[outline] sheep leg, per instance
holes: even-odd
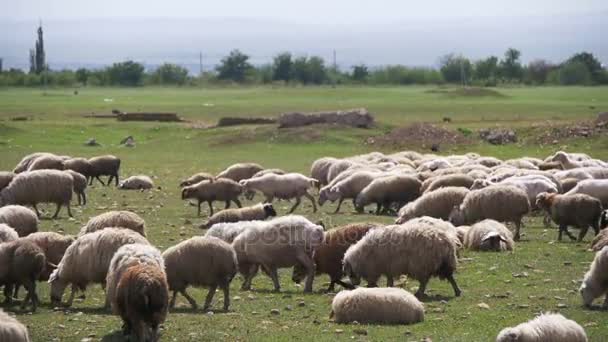
[[[36,292],[36,281],[31,279],[27,279],[27,280],[23,282],[23,285],[26,289],[28,293],[21,305],[21,309],[24,309],[28,302],[31,300],[32,306],[32,311],[35,312],[37,308],[38,302],[38,298]]]
[[[213,285],[209,287],[209,291],[206,297],[205,302],[203,309],[203,311],[207,311],[211,305],[213,298],[217,289],[217,285]]]
[[[224,295],[224,311],[229,311],[230,301],[229,284],[226,284],[222,286],[222,288]]]
[[[101,186],[105,186],[105,183],[98,177],[100,176],[95,176],[95,178],[103,185]],[[91,184],[92,186],[92,181]]]
[[[593,222],[591,226],[595,233],[595,235],[598,235],[600,230],[599,226],[599,222],[597,221],[595,222]]]
[[[71,214],[71,209],[70,202],[69,202],[67,203],[66,204],[66,205],[69,217],[73,217],[72,212]]]
[[[567,226],[568,225],[560,225],[560,231],[561,231],[565,232],[568,237],[572,240],[576,240],[576,237],[569,232]],[[561,239],[560,240],[561,242]]]
[[[343,201],[343,198],[340,198],[338,204],[338,205],[334,213],[338,213],[340,209],[341,205]]]
[[[212,204],[212,201],[207,201],[210,211],[210,212],[209,216],[213,216],[214,212]],[[200,210],[199,212],[199,217],[200,215]]]
[[[185,289],[184,289],[179,292],[188,300],[188,301],[194,310],[195,309],[197,308],[197,304],[195,300],[187,293]]]
[[[306,271],[306,281],[304,289],[304,293],[308,293],[312,292],[312,287],[314,279],[315,271],[315,266],[314,262],[309,254],[303,251],[301,251],[296,255],[296,259],[300,262],[301,265],[305,267]]]
[[[256,264],[252,264],[250,265],[239,265],[239,268],[244,277],[244,281],[242,285],[241,290],[250,290],[253,277],[257,274],[258,268],[259,266]]]
[[[59,202],[57,205],[57,206],[55,214],[51,217],[54,219],[57,218],[62,206]]]
[[[429,280],[428,278],[420,281],[420,284],[418,289],[415,294],[415,295],[417,298],[421,298],[425,296],[424,292],[425,292]]]
[[[577,242],[582,242],[588,230],[588,227],[583,227],[585,228],[581,228],[579,234]]]
[[[175,307],[176,299],[178,291],[176,290],[174,290],[173,293],[169,306],[172,310]]]
[[[388,274],[386,275],[387,279],[387,287],[393,287],[394,285],[394,280],[392,275],[388,275]]]
[[[551,227],[551,219],[550,217],[546,212],[543,218],[543,222],[544,226],[548,228],[549,227]]]
[[[308,193],[305,193],[303,196],[310,200],[312,204],[313,208],[313,213],[316,213],[317,209],[314,197]]]
[[[238,208],[242,208],[242,205],[239,199],[237,198],[233,199],[233,200],[238,207]]]
[[[462,291],[461,291],[454,278],[453,275],[449,275],[447,278],[447,279],[450,283],[452,286],[456,297],[462,296],[461,295]]]
[[[514,237],[514,241],[519,241],[520,239],[520,232],[521,224],[522,226],[521,220],[515,222],[516,230]]]
[[[275,267],[268,266],[262,265],[263,270],[264,268],[265,273],[269,275],[273,283],[275,293],[276,292],[280,292],[280,285],[277,270],[277,268]]]
[[[381,210],[382,206],[380,202],[377,202],[379,203],[375,203],[377,204],[376,213],[374,214],[379,215],[380,215]]]
[[[77,291],[76,285],[74,284],[72,284],[70,297],[69,298],[67,303],[66,304],[67,307],[71,307],[73,303],[74,298]]]
[[[34,204],[32,205],[38,218],[40,218],[40,216],[41,216],[36,204]]]
[[[16,284],[14,291],[13,298],[14,298],[18,299],[19,297],[18,293],[20,289],[21,284]]]
[[[225,209],[226,209],[230,208],[231,204],[231,201],[229,200],[228,199],[225,203]]]
[[[300,205],[301,201],[301,197],[297,197],[296,200],[295,204],[294,205],[289,212],[290,214],[294,212],[296,208]]]
[[[118,186],[119,184],[119,175],[117,174],[114,175],[115,181],[115,186]]]
[[[11,284],[5,284],[4,287],[4,293],[5,299],[3,303],[3,304],[7,305],[12,303],[13,297],[12,298],[13,289],[13,285]]]
[[[81,195],[83,200],[83,204],[82,204],[83,206],[86,205],[87,202],[86,193],[83,191]]]
[[[602,306],[603,309],[606,310],[608,309],[608,294],[606,294],[605,299]]]

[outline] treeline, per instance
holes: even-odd
[[[561,63],[556,64],[540,59],[524,65],[520,60],[521,52],[515,49],[508,49],[502,58],[494,56],[474,61],[460,55],[450,54],[440,58],[439,68],[409,67],[401,65],[393,65],[371,68],[363,64],[354,66],[348,70],[341,70],[333,66],[328,66],[323,58],[316,56],[293,56],[290,52],[281,53],[275,56],[271,64],[255,66],[249,62],[249,56],[236,49],[224,57],[213,71],[206,72],[202,75],[190,75],[186,69],[178,65],[167,63],[147,72],[141,63],[129,61],[114,64],[103,69],[96,70],[86,69],[53,71],[47,67],[43,71],[31,70],[27,73],[19,69],[2,70],[2,63],[0,58],[0,86],[15,86],[36,87],[44,85],[65,87],[80,86],[130,86],[163,85],[194,86],[205,84],[286,84],[319,85],[355,84],[386,85],[441,84],[447,83],[483,86],[495,86],[503,84],[549,85],[597,85],[608,84],[608,72],[592,53],[585,52],[577,53]]]

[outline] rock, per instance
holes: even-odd
[[[135,141],[133,137],[131,136],[129,136],[121,140],[120,145],[124,145],[126,147],[134,147],[135,145]]]
[[[97,142],[95,138],[90,138],[85,142],[85,146],[99,146],[101,145]]]
[[[303,301],[299,301],[297,305],[299,306],[297,307],[303,307],[307,304]]]
[[[495,145],[502,145],[510,143],[513,143],[517,142],[517,137],[516,133],[512,130],[496,129],[489,129],[485,128],[479,130],[479,135],[481,139]]]
[[[490,309],[490,306],[487,304],[483,302],[476,305],[481,309],[487,310]]]
[[[558,303],[557,306],[559,308],[567,308],[568,306],[567,304],[563,303]]]
[[[340,334],[344,332],[344,330],[342,329],[335,329],[335,333]]]
[[[271,309],[270,312],[271,314],[276,315],[280,315],[280,311],[277,309]]]
[[[363,329],[354,329],[353,332],[358,335],[366,335],[364,336],[368,335],[368,334],[367,330]]]

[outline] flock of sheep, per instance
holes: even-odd
[[[63,205],[71,217],[70,203],[74,192],[80,204],[86,204],[86,189],[95,179],[108,186],[112,180],[122,189],[149,189],[155,186],[150,178],[142,174],[119,182],[120,158],[107,155],[89,159],[58,156],[47,152],[28,155],[11,172],[0,172],[0,285],[4,286],[5,304],[17,298],[20,285],[28,292],[22,301],[22,308],[31,303],[33,312],[40,301],[36,292],[36,281],[49,280],[52,304],[60,306],[65,290],[70,286],[69,307],[78,292],[84,292],[89,284],[101,284],[106,293],[106,307],[122,318],[124,331],[142,342],[158,339],[160,326],[179,294],[184,296],[194,309],[197,301],[187,293],[187,287],[209,287],[203,310],[209,309],[218,287],[224,292],[223,310],[230,310],[230,284],[237,272],[243,276],[242,290],[250,290],[259,268],[272,279],[274,290],[280,291],[278,268],[293,268],[292,281],[305,281],[304,292],[312,292],[315,274],[328,274],[331,281],[328,290],[332,292],[337,284],[345,289],[334,296],[330,315],[339,323],[412,323],[424,321],[424,297],[429,280],[434,277],[449,281],[456,297],[463,294],[454,276],[458,266],[458,250],[511,251],[524,233],[522,219],[534,211],[540,211],[547,226],[555,222],[559,241],[564,233],[573,240],[569,227],[580,229],[578,240],[582,241],[590,227],[596,235],[590,247],[597,252],[580,288],[583,304],[590,307],[594,300],[608,293],[608,163],[579,153],[558,152],[544,160],[528,157],[504,161],[471,153],[455,156],[423,155],[410,150],[389,155],[376,152],[342,159],[323,157],[312,164],[310,176],[264,168],[254,163],[236,163],[217,175],[198,173],[181,182],[181,199],[195,201],[201,215],[201,203],[209,204],[209,218],[199,226],[207,230],[204,236],[195,236],[161,252],[147,240],[145,220],[130,211],[111,211],[91,218],[76,237],[38,231],[38,203],[52,203],[58,205],[53,217],[57,217]],[[583,327],[559,314],[545,314],[499,333],[496,341],[587,341]],[[375,214],[397,214],[394,226],[362,221],[326,231],[322,223],[292,214],[301,205],[302,196],[311,202],[313,213],[327,202],[337,202],[335,212],[338,213],[344,200],[351,200],[356,211],[363,212],[370,205],[375,205]],[[29,341],[26,327],[0,310],[0,341]],[[405,275],[421,283],[415,295],[393,286],[395,278]],[[287,216],[278,216],[272,204],[275,199],[294,202]],[[262,203],[242,208],[240,197],[253,200],[258,193],[264,198]],[[225,202],[225,209],[215,213],[213,201]],[[382,275],[387,278],[386,287],[378,287]],[[513,233],[504,223],[513,223]],[[110,176],[106,184],[99,177]],[[365,279],[367,287],[357,287]],[[602,306],[608,308],[608,296]]]

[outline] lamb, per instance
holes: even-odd
[[[30,171],[47,169],[64,170],[65,167],[63,159],[61,157],[54,155],[46,155],[37,158],[28,165],[27,171]]]
[[[0,244],[0,284],[4,285],[5,304],[10,304],[12,301],[13,285],[23,285],[26,289],[28,293],[21,305],[22,309],[31,301],[32,307],[32,311],[35,312],[39,301],[36,291],[36,281],[46,266],[47,262],[43,251],[34,243],[25,239],[18,239],[14,241]]]
[[[560,314],[544,313],[529,321],[516,326],[503,329],[497,336],[496,342],[564,342],[587,342],[587,337],[585,331],[577,322],[568,319]]]
[[[92,165],[87,159],[83,158],[72,158],[64,161],[65,170],[71,170],[83,175],[87,180],[87,184],[92,174]]]
[[[393,287],[393,278],[404,274],[419,281],[420,285],[415,295],[419,298],[423,296],[430,277],[437,276],[441,279],[446,279],[450,282],[456,296],[460,296],[461,292],[453,276],[457,266],[457,248],[455,235],[442,228],[438,228],[430,221],[421,218],[411,220],[400,226],[388,226],[382,229],[376,229],[372,230],[346,251],[344,258],[344,271],[349,277],[352,284],[359,285],[361,277],[367,280],[369,287],[376,287],[379,277],[384,274],[387,278],[387,287]]]
[[[434,178],[427,188],[424,189],[423,192],[430,192],[441,188],[448,187],[463,187],[469,189],[473,183],[474,179],[470,176],[462,174],[452,174]]]
[[[563,195],[546,193],[542,193],[537,196],[536,203],[538,207],[546,211],[553,221],[559,226],[558,241],[561,241],[564,232],[573,240],[576,238],[568,232],[567,227],[574,226],[581,229],[578,239],[580,243],[586,234],[589,227],[593,228],[597,235],[599,232],[599,221],[602,214],[602,207],[600,201],[590,196],[582,194],[568,195]]]
[[[226,202],[226,209],[230,207],[230,201],[235,202],[238,207],[242,207],[241,203],[237,197],[243,193],[243,187],[238,183],[230,179],[224,178],[218,178],[218,179],[206,181],[202,181],[193,185],[184,187],[182,190],[182,200],[191,198],[198,200],[198,216],[200,216],[201,209],[200,208],[202,202],[208,202],[211,217],[214,213],[212,203],[217,200]]]
[[[199,237],[188,239],[166,250],[163,254],[166,268],[169,287],[173,294],[170,304],[171,309],[175,306],[176,297],[178,292],[183,295],[195,310],[197,306],[196,302],[186,291],[187,286],[204,286],[209,287],[203,310],[208,310],[218,286],[222,289],[224,294],[224,310],[229,311],[230,301],[229,286],[237,271],[237,255],[231,245],[215,237]]]
[[[237,236],[232,244],[237,254],[239,272],[244,276],[242,290],[250,290],[253,277],[257,274],[258,265],[261,265],[266,274],[272,279],[275,291],[280,291],[280,287],[277,270],[279,268],[290,267],[300,264],[306,269],[306,280],[304,292],[312,292],[312,285],[314,277],[314,262],[311,256],[323,241],[323,227],[315,224],[301,216],[289,215],[266,221],[259,227],[248,229]]]
[[[72,176],[62,171],[54,170],[37,170],[17,175],[9,185],[0,192],[0,206],[9,204],[32,205],[36,212],[37,216],[40,216],[37,206],[38,203],[55,203],[57,208],[53,218],[57,218],[62,206],[67,206],[68,216],[72,217],[70,206],[73,188],[73,180]]]
[[[164,262],[160,252],[153,246],[141,244],[129,244],[118,248],[111,261],[106,280],[106,301],[111,303],[113,313],[117,314],[123,319],[123,335],[133,334],[138,341],[157,341],[159,333],[159,325],[165,321],[168,310],[168,300],[169,294],[167,278],[164,268]]]
[[[398,219],[394,222],[397,224],[402,224],[416,217],[427,216],[447,220],[451,212],[455,206],[459,206],[470,191],[468,189],[461,187],[446,187],[424,194],[414,201],[407,204],[398,211]]]
[[[104,229],[80,236],[67,249],[62,259],[57,268],[51,275],[49,279],[51,296],[51,302],[56,306],[60,304],[62,299],[63,293],[68,285],[72,283],[72,291],[66,306],[71,306],[77,289],[84,291],[90,283],[101,283],[104,288],[108,269],[112,258],[114,254],[121,246],[134,243],[149,244],[145,237],[129,229],[117,228],[106,228]]]
[[[0,309],[0,341],[15,342],[31,342],[28,332],[27,328],[15,318],[9,315]]]
[[[566,193],[566,195],[581,194],[585,194],[593,197],[598,199],[602,204],[605,208],[608,208],[608,179],[592,179],[588,180],[583,180],[579,181],[575,187]]]
[[[271,203],[260,203],[253,206],[236,209],[226,209],[219,212],[210,217],[208,221],[199,226],[199,228],[206,229],[218,223],[229,222],[249,221],[256,220],[264,220],[267,218],[276,216],[276,211]]]
[[[37,232],[31,234],[24,238],[34,243],[42,249],[49,265],[58,265],[63,257],[67,249],[75,240],[74,236],[60,234],[55,232]],[[54,268],[49,268],[47,267],[40,275],[38,279],[44,281],[48,280]]]
[[[241,222],[222,223],[214,224],[205,234],[205,236],[210,237],[216,237],[226,242],[231,244],[237,236],[246,230],[255,227],[261,227],[266,223],[263,221],[239,221]]]
[[[132,176],[127,178],[120,182],[119,189],[126,190],[148,190],[154,188],[154,183],[151,178],[145,175],[138,175]]]
[[[3,223],[11,227],[22,237],[38,231],[39,220],[37,215],[29,208],[17,205],[9,205],[0,208],[0,223]]]
[[[315,251],[313,257],[316,268],[316,274],[329,274],[331,283],[326,291],[333,292],[336,283],[345,288],[351,289],[355,288],[351,285],[342,281],[343,275],[342,262],[344,254],[349,247],[357,242],[371,230],[379,226],[379,224],[373,223],[353,223],[325,232],[323,242]],[[299,264],[293,268],[292,280],[299,284],[305,276],[305,268]]]
[[[281,199],[291,199],[295,197],[296,201],[289,212],[292,213],[300,205],[302,196],[310,200],[313,207],[313,212],[316,212],[316,205],[313,196],[308,193],[308,189],[314,186],[318,182],[314,179],[310,178],[298,173],[289,173],[284,175],[270,174],[255,178],[241,180],[239,183],[243,187],[245,191],[260,191],[265,197],[265,202],[272,203],[275,197]]]
[[[608,309],[608,247],[604,247],[599,251],[597,252],[588,272],[585,274],[584,279],[580,288],[579,291],[581,295],[585,306],[591,308],[594,300],[602,295],[606,295],[602,307],[604,309]]]
[[[331,157],[323,157],[314,161],[311,167],[310,173],[312,178],[318,181],[317,185],[319,188],[323,186],[328,184],[328,175],[330,167],[335,163],[338,159]]]
[[[0,171],[0,190],[1,190],[10,184],[10,183],[15,176],[15,173],[11,172]]]
[[[86,205],[86,195],[85,191],[87,187],[87,180],[85,176],[75,171],[67,169],[65,172],[71,175],[73,179],[73,191],[77,196],[79,205]]]
[[[212,180],[215,178],[212,174],[204,172],[200,172],[193,175],[186,179],[181,182],[180,183],[180,187],[183,188],[183,187],[192,185],[200,182],[204,180]]]
[[[216,178],[226,178],[238,182],[244,179],[248,179],[258,172],[264,169],[263,167],[258,164],[254,163],[238,163],[228,167],[217,175]]]
[[[134,231],[145,237],[146,237],[145,220],[135,213],[130,211],[109,211],[91,218],[89,220],[81,229],[79,235],[80,236],[110,227],[119,227],[129,229]]]
[[[91,158],[88,161],[91,166],[91,171],[90,175],[86,175],[89,177],[89,185],[92,185],[93,179],[97,179],[102,185],[102,186],[107,185],[109,186],[113,178],[115,181],[115,186],[118,186],[119,182],[119,172],[121,161],[118,157],[111,155],[104,155]],[[102,180],[98,177],[105,176],[109,176],[107,183],[108,184],[104,184]]]
[[[52,153],[44,152],[36,152],[38,153],[33,153],[22,158],[21,160],[16,166],[13,171],[15,174],[20,173],[27,171],[31,163],[32,163],[38,158],[44,156],[50,156],[54,155]]]
[[[399,209],[405,204],[419,197],[420,193],[421,182],[417,179],[411,176],[399,175],[394,175],[375,179],[364,188],[361,191],[355,198],[355,207],[357,211],[362,212],[365,206],[371,203],[375,203],[377,207],[375,215],[379,215],[383,206],[385,212],[390,208],[391,203],[397,203]]]
[[[520,231],[523,216],[530,212],[530,205],[527,194],[519,188],[513,186],[503,185],[495,185],[486,188],[472,191],[467,194],[460,206],[455,206],[450,215],[449,219],[455,226],[471,224],[486,219],[492,219],[502,222],[513,222],[516,227],[514,239],[517,242],[520,238]]]
[[[424,305],[414,295],[400,288],[360,288],[353,290],[339,292],[334,298],[332,302],[332,310],[329,318],[334,318],[336,323],[348,323],[357,322],[363,324],[410,324],[424,321]]]
[[[506,226],[499,222],[490,219],[486,219],[472,225],[465,233],[463,242],[465,247],[472,250],[485,251],[512,251],[514,245],[513,236]]]
[[[320,190],[318,202],[321,206],[328,200],[332,202],[338,200],[338,205],[336,208],[335,213],[339,212],[342,203],[344,199],[352,198],[354,201],[358,194],[375,179],[380,175],[379,173],[370,171],[360,171],[354,173],[333,185],[331,183]]]
[[[0,224],[0,244],[3,243],[10,242],[18,239],[19,237],[18,233],[12,228],[9,226],[5,224]]]

